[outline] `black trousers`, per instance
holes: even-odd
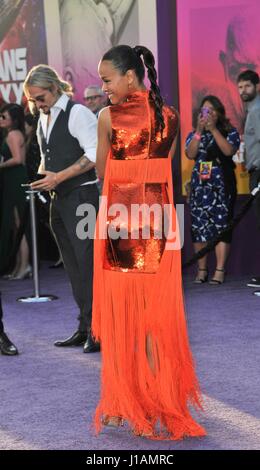
[[[251,191],[257,186],[260,181],[260,169],[254,169],[256,170],[249,171],[249,183],[250,191]],[[254,203],[255,213],[257,221],[257,226],[260,231],[260,195],[258,195],[255,200]]]
[[[79,318],[79,331],[85,333],[89,332],[91,325],[92,311],[93,267],[93,238],[95,223],[95,218],[91,220],[93,227],[89,227],[92,232],[92,238],[80,239],[76,232],[78,223],[83,218],[76,215],[78,207],[82,204],[91,204],[97,215],[99,195],[96,184],[81,186],[75,189],[68,194],[62,197],[52,192],[52,199],[50,209],[50,224],[63,258],[64,265],[69,277],[72,288],[74,298],[80,310]],[[89,214],[85,213],[84,218]]]

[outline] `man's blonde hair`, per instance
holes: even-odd
[[[44,64],[40,64],[34,67],[28,72],[27,76],[23,85],[24,92],[27,97],[29,94],[28,88],[31,86],[40,87],[38,88],[48,89],[52,90],[54,84],[57,88],[58,94],[64,93],[72,97],[73,91],[72,86],[67,82],[62,79],[61,78],[56,71],[56,70],[49,66]],[[29,102],[30,111],[34,112],[34,104]]]

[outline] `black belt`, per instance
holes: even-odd
[[[58,196],[62,197],[68,194],[76,189],[79,189],[90,186],[91,185],[96,184],[95,180],[91,181],[89,181],[88,184],[82,184],[73,188],[71,188],[68,192],[64,193],[63,191],[61,192],[60,193],[59,189],[54,189],[49,191],[50,196],[52,199],[56,196]]]

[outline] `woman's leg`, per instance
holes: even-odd
[[[204,256],[198,260],[198,271],[197,275],[195,279],[195,282],[203,282],[207,280],[208,273],[207,264],[207,255]],[[204,248],[207,244],[206,242],[197,242],[195,243],[194,244],[194,249],[195,253],[199,252],[200,250]]]
[[[29,267],[29,248],[25,235],[23,235],[16,257],[15,276],[19,276],[24,274]],[[15,206],[14,211],[14,216],[16,228],[17,230],[20,224],[20,220],[17,208]]]
[[[19,268],[20,273],[22,273],[28,268],[29,264],[29,248],[25,235],[22,238],[19,249],[20,261],[20,266]],[[19,273],[19,272],[17,273],[18,275]]]
[[[217,261],[216,266],[216,270],[214,275],[213,280],[219,281],[221,284],[224,280],[225,274],[225,267],[226,263],[230,250],[230,243],[223,242],[219,242],[216,246],[215,249],[216,259]]]

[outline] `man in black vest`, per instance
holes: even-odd
[[[93,341],[91,333],[93,264],[93,244],[95,220],[95,216],[98,209],[98,197],[97,180],[94,168],[96,156],[96,129],[97,121],[95,117],[85,106],[73,103],[68,96],[72,94],[71,85],[60,78],[54,69],[46,65],[39,65],[31,69],[26,78],[24,85],[24,90],[29,102],[31,111],[40,111],[37,135],[41,151],[41,162],[39,173],[44,174],[44,178],[32,184],[33,189],[49,191],[52,199],[50,211],[50,223],[60,249],[65,267],[69,276],[75,300],[80,310],[78,330],[67,339],[54,342],[55,346],[62,347],[83,345],[84,352],[94,352],[99,350],[99,345]],[[83,204],[89,204],[94,210],[94,216],[88,231],[87,237],[79,237],[76,229],[80,218],[76,215],[78,207]]]
[[[18,353],[18,351],[16,347],[10,340],[4,331],[4,328],[2,319],[3,315],[1,299],[1,292],[0,294],[0,351],[3,355],[7,355],[11,356],[19,354]]]

